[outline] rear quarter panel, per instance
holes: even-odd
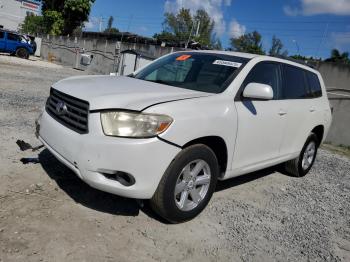
[[[323,142],[325,139],[329,131],[332,121],[332,114],[330,105],[328,97],[326,87],[322,76],[318,71],[317,73],[321,86],[322,92],[322,96],[317,102],[317,106],[321,109],[321,113],[319,117],[319,122],[323,123],[324,129]]]

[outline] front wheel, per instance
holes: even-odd
[[[315,160],[319,143],[317,136],[313,133],[311,133],[308,138],[303,147],[298,157],[289,161],[285,163],[285,168],[288,173],[294,176],[299,177],[305,176],[310,170]]]
[[[182,150],[169,166],[160,182],[156,191],[150,202],[153,210],[161,216],[170,222],[175,223],[183,222],[191,219],[198,215],[207,205],[215,189],[218,175],[219,175],[219,165],[215,153],[208,147],[201,144],[188,147]]]
[[[27,49],[23,48],[18,48],[16,51],[16,56],[20,58],[27,59],[29,58],[29,51],[28,53]]]

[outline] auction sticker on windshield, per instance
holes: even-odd
[[[227,66],[239,68],[242,64],[242,63],[235,62],[231,61],[221,60],[215,60],[213,63],[213,64]]]
[[[175,59],[178,61],[184,61],[190,58],[192,56],[190,55],[182,55],[178,57]]]

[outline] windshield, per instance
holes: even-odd
[[[185,53],[175,53],[160,59],[157,61],[151,64],[136,74],[134,77],[138,79],[174,86],[187,89],[211,93],[222,93],[232,81],[236,75],[236,72],[247,63],[248,59],[244,58],[227,55],[192,52],[187,52]]]

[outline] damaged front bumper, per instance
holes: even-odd
[[[64,164],[71,169],[83,180],[91,186],[100,190],[127,197],[142,199],[148,199],[152,197],[165,171],[176,155],[181,149],[161,141],[156,137],[144,139],[140,139],[124,138],[105,136],[101,126],[99,113],[93,113],[89,115],[89,134],[80,134],[64,126],[51,117],[48,113],[44,112],[37,124],[39,137],[42,142],[53,155]],[[129,174],[135,179],[135,183],[129,186],[124,185],[118,181],[110,179],[110,174],[120,172]]]

